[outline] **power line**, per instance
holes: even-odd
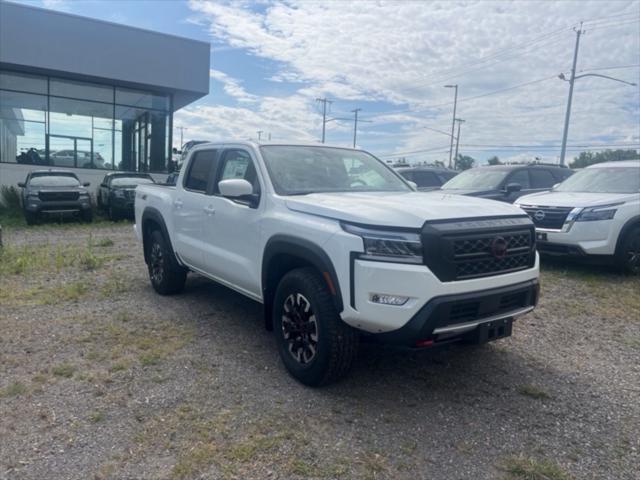
[[[606,67],[588,68],[580,70],[578,71],[580,72],[591,71],[610,70],[619,69],[636,68],[640,67],[640,64],[630,64],[628,65],[610,66]]]

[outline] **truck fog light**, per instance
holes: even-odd
[[[378,294],[371,294],[370,298],[373,303],[383,304],[387,305],[400,306],[406,304],[410,297],[394,295]]]

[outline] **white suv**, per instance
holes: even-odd
[[[419,193],[387,165],[365,151],[321,145],[274,145],[245,142],[199,144],[190,151],[175,185],[139,185],[135,193],[136,234],[142,243],[152,286],[160,294],[178,293],[184,286],[188,271],[210,278],[264,304],[266,328],[275,330],[279,353],[290,374],[307,385],[318,385],[337,380],[349,370],[361,338],[420,348],[457,341],[484,342],[510,336],[513,318],[533,310],[538,297],[538,266],[534,226],[526,214],[511,204],[442,193]]]
[[[631,273],[640,274],[640,160],[631,160],[595,164],[576,173],[550,191],[524,196],[518,199],[516,203],[529,214],[536,226],[538,250],[542,253],[551,255],[590,256],[614,262],[623,269]]]

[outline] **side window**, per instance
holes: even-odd
[[[221,171],[214,190],[219,193],[217,182],[229,179],[244,179],[253,185],[253,193],[259,193],[260,189],[256,171],[254,164],[248,152],[241,150],[228,150],[224,155],[222,162]]]
[[[551,188],[557,182],[553,176],[548,170],[544,169],[532,169],[530,172],[531,178],[532,188],[537,189]]]
[[[426,171],[415,171],[413,175],[413,181],[420,187],[429,187],[440,186],[441,184],[438,178],[434,173]]]
[[[204,150],[195,152],[192,160],[189,163],[188,171],[183,183],[184,188],[195,191],[204,193],[207,191],[207,187],[212,171],[215,165],[216,155],[216,150]]]
[[[511,174],[507,180],[506,184],[512,183],[516,183],[520,184],[523,190],[531,188],[530,186],[529,175],[527,170],[523,169],[524,170],[519,170]]]

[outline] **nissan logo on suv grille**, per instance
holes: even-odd
[[[545,212],[541,210],[537,210],[534,214],[533,216],[535,220],[540,221],[544,220],[545,216]]]

